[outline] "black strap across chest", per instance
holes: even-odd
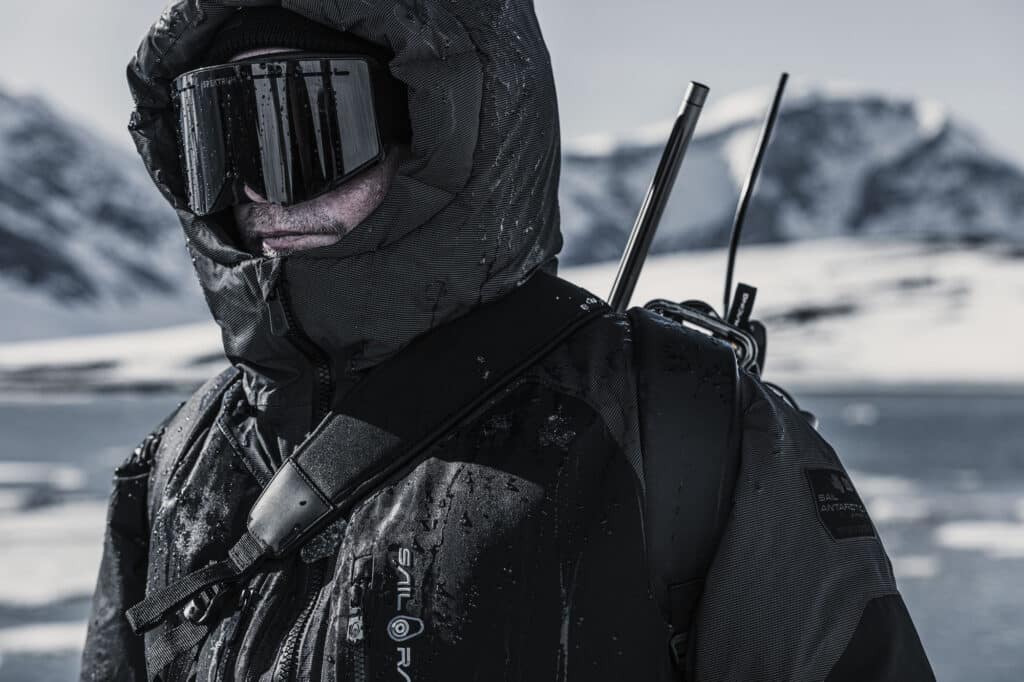
[[[539,273],[511,293],[425,335],[373,370],[341,399],[314,432],[277,471],[250,512],[246,532],[227,553],[227,558],[188,574],[152,593],[125,613],[136,634],[151,630],[189,601],[179,625],[166,628],[154,644],[150,670],[157,669],[202,639],[209,629],[203,619],[190,618],[188,611],[203,594],[214,600],[224,587],[247,575],[268,558],[288,555],[329,523],[347,513],[359,500],[416,463],[418,457],[440,436],[478,407],[501,392],[512,380],[588,322],[607,312],[607,306],[587,291],[547,274]]]

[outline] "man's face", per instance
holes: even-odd
[[[252,202],[232,206],[242,245],[249,253],[273,257],[333,244],[371,215],[384,199],[397,169],[402,147],[390,146],[386,158],[335,188],[306,201],[288,206],[271,203],[246,185],[245,192]],[[268,48],[239,53],[232,61],[261,55],[296,51],[282,48]]]
[[[232,207],[242,244],[246,250],[255,255],[278,256],[336,243],[346,234],[363,221],[381,204],[387,193],[398,164],[399,148],[391,147],[386,158],[334,189],[306,201],[288,206],[271,203],[246,186],[245,190],[252,202]]]

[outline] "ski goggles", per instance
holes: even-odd
[[[174,79],[173,96],[177,113],[178,143],[191,211],[202,216],[251,200],[245,186],[270,202],[288,205],[304,201],[336,187],[384,157],[384,143],[409,140],[409,127],[405,89],[378,61],[363,55],[276,54],[193,70]]]

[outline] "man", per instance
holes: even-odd
[[[528,1],[299,2],[278,10],[190,0],[170,3],[127,70],[137,105],[129,127],[154,182],[177,210],[232,368],[205,385],[155,432],[117,472],[104,555],[83,662],[83,679],[320,680],[932,680],[932,675],[880,541],[837,457],[791,405],[737,366],[728,347],[639,310],[614,316],[593,296],[553,277],[560,240],[556,199],[560,148],[550,62]]]

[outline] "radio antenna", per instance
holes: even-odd
[[[613,311],[622,312],[626,310],[633,293],[642,268],[676,179],[680,166],[694,131],[709,89],[703,84],[692,81],[688,87],[662,156],[631,233],[609,297],[609,304]]]
[[[763,161],[780,109],[781,102],[789,74],[784,72],[780,77],[773,101],[762,127],[752,166],[746,179],[738,202],[730,238],[722,313],[723,320],[729,313],[733,278],[736,256],[742,229],[750,201],[753,194]]]

